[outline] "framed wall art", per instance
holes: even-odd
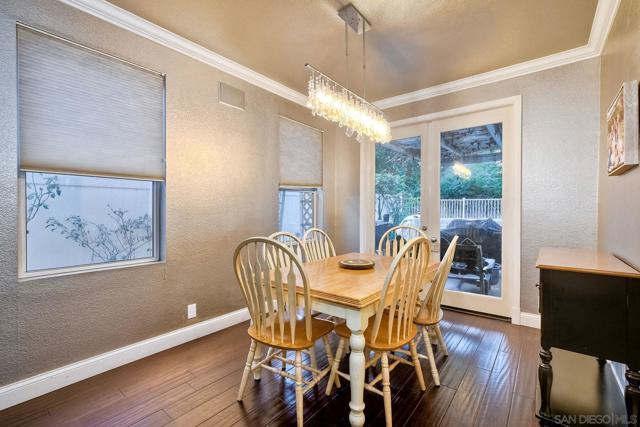
[[[625,82],[618,92],[614,100],[607,111],[607,142],[608,154],[607,159],[608,163],[607,170],[609,175],[619,175],[631,168],[638,165],[639,157],[639,117],[638,94],[638,80]]]

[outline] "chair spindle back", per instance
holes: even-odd
[[[439,266],[433,280],[430,288],[424,300],[422,301],[419,313],[425,310],[431,316],[437,317],[439,313],[445,287],[451,268],[453,262],[458,236],[456,235],[451,241]]]
[[[335,249],[331,238],[323,230],[316,228],[311,228],[305,232],[303,239],[307,257],[307,261],[315,261],[325,259],[336,255]]]
[[[400,225],[391,228],[384,233],[380,239],[378,247],[378,254],[382,256],[396,256],[403,246],[404,246],[411,240],[417,237],[427,237],[425,233],[420,229],[412,226],[404,225]]]
[[[307,277],[300,261],[292,251],[283,244],[274,240],[263,237],[254,237],[241,242],[234,252],[234,270],[243,295],[247,304],[253,326],[261,336],[273,340],[285,341],[285,325],[288,321],[291,334],[291,340],[295,342],[298,307],[296,291],[296,284],[300,279],[302,284],[304,303],[304,320],[306,338],[311,340],[311,300]]]
[[[406,339],[411,332],[415,312],[418,293],[427,279],[431,248],[430,242],[424,235],[413,239],[403,246],[395,257],[386,276],[372,330],[372,341],[380,339],[388,343],[402,339]],[[388,324],[386,330],[386,336],[379,337],[381,323],[388,305]]]
[[[283,244],[291,250],[302,263],[306,260],[306,255],[303,241],[292,233],[283,231],[270,234],[269,238],[277,241]]]

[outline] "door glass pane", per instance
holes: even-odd
[[[421,159],[421,137],[412,137],[392,141],[386,144],[376,144],[375,175],[376,179],[375,186],[375,248],[377,249],[379,240],[386,230],[400,224],[420,227],[420,181]]]
[[[474,293],[498,297],[502,294],[501,284],[502,200],[502,122],[474,127],[441,132],[440,149],[440,224],[441,256],[445,252],[453,236],[458,235],[459,239],[451,272],[446,284],[448,290]]]

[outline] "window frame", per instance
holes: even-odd
[[[18,172],[18,266],[18,278],[19,282],[32,280],[111,270],[145,265],[162,264],[166,262],[164,249],[166,234],[164,227],[165,182],[163,181],[126,177],[105,176],[84,174],[37,171],[22,171]],[[27,263],[26,208],[27,204],[26,193],[26,172],[44,173],[97,178],[111,178],[151,182],[153,187],[152,192],[153,196],[152,205],[153,231],[153,256],[131,260],[99,263],[46,269],[34,271],[27,271]]]
[[[322,186],[303,186],[279,185],[278,190],[278,201],[281,191],[314,191],[314,196],[313,200],[314,208],[313,223],[312,227],[317,228],[323,228],[324,224],[324,205],[323,201],[324,197]],[[278,206],[277,214],[278,218],[278,231],[282,231],[279,219],[279,203]]]

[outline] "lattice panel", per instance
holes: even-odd
[[[304,231],[314,227],[315,212],[314,209],[314,199],[315,193],[310,191],[306,191],[301,193],[301,197],[300,201],[301,205],[301,225]]]

